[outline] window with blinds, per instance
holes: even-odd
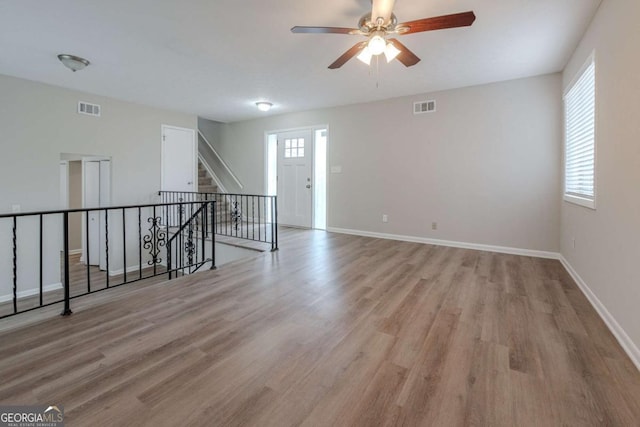
[[[574,82],[569,88],[564,97],[565,121],[565,179],[564,200],[592,208],[595,208],[595,64],[594,57],[592,54]]]

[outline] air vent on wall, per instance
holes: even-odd
[[[436,101],[434,100],[426,100],[428,101],[424,101],[414,102],[414,108],[413,110],[414,114],[420,114],[424,113],[435,112],[436,110]]]
[[[100,105],[87,103],[85,102],[80,101],[78,104],[78,113],[88,115],[99,117],[101,112],[101,108]]]

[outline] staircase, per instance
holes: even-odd
[[[198,160],[198,192],[203,193],[218,193],[219,191],[218,187],[215,183],[213,179],[209,174],[204,166],[200,160]]]
[[[198,192],[208,194],[221,192],[219,188],[203,164],[201,160],[198,160]],[[229,222],[230,214],[229,202],[226,197],[219,195],[214,197],[216,201],[216,224],[224,224]]]

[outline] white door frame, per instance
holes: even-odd
[[[264,148],[263,152],[264,160],[264,194],[267,194],[268,187],[268,143],[269,135],[306,130],[311,130],[312,136],[312,151],[313,155],[311,169],[311,183],[313,192],[312,195],[311,218],[312,230],[315,223],[315,180],[315,135],[317,130],[326,130],[327,146],[326,158],[327,162],[326,168],[329,172],[329,164],[331,146],[329,125],[315,125],[299,127],[264,131]],[[327,171],[326,200],[326,216],[327,228],[330,221],[329,193],[330,189],[329,180],[329,173]],[[277,170],[278,155],[276,156],[276,174]],[[276,186],[276,194],[277,192],[277,184]]]
[[[60,197],[61,209],[65,210],[69,209],[69,161],[65,160],[60,160]]]
[[[192,137],[192,144],[194,156],[192,183],[193,181],[193,191],[196,192],[198,191],[198,170],[197,166],[198,162],[198,153],[197,144],[196,133],[194,129],[162,124],[161,127],[161,133],[160,137],[161,147],[161,168],[160,183],[159,188],[162,190],[166,190],[163,188],[165,171],[164,168],[164,139],[165,129],[173,129],[183,131],[187,131],[191,133]]]

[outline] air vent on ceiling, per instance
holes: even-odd
[[[99,117],[101,112],[101,108],[100,105],[87,103],[85,102],[80,101],[78,104],[78,113],[88,115]]]
[[[435,112],[436,110],[436,101],[434,100],[426,100],[428,101],[424,101],[414,102],[414,108],[413,110],[414,114],[420,114],[424,113]]]

